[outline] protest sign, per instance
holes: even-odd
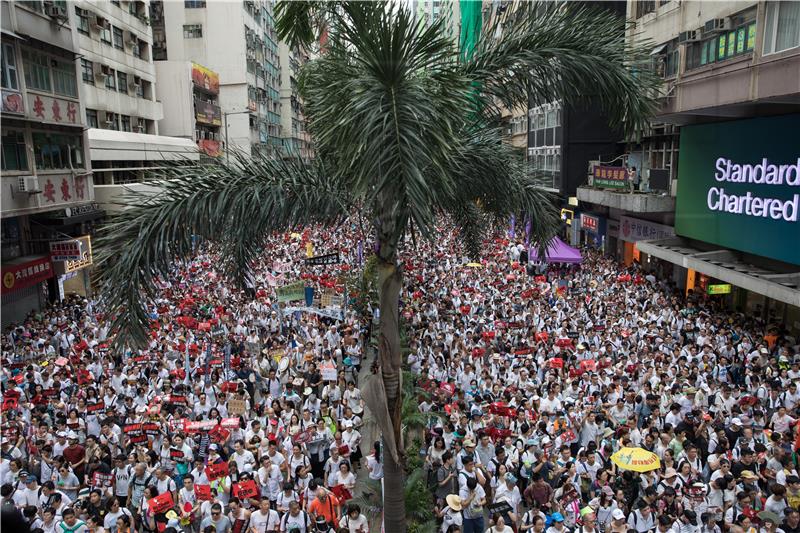
[[[258,487],[254,480],[247,480],[232,485],[233,493],[237,498],[242,499],[254,498],[258,496]]]
[[[227,407],[228,413],[231,415],[238,416],[243,415],[246,411],[246,400],[234,399],[228,400]]]
[[[305,296],[305,287],[303,281],[298,281],[275,289],[276,297],[278,302],[288,302],[298,300],[303,300]]]
[[[221,462],[219,463],[209,464],[205,470],[207,478],[211,481],[227,476],[229,473],[229,465],[225,462]]]
[[[111,474],[105,474],[98,472],[94,472],[92,476],[92,487],[97,488],[107,488],[112,486],[112,480],[113,478]]]
[[[338,264],[340,260],[338,252],[334,253],[322,255],[311,257],[306,258],[305,261],[306,265],[311,266],[320,266]]]
[[[173,498],[171,492],[166,492],[162,494],[149,500],[148,499],[148,504],[150,512],[154,514],[163,513],[170,509],[174,507],[174,503]]]
[[[212,499],[211,490],[211,486],[207,484],[195,484],[194,486],[196,498],[201,501],[211,501]]]

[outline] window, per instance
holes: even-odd
[[[27,88],[51,92],[52,89],[49,66],[49,60],[46,55],[30,50],[23,49],[22,54]]]
[[[138,8],[137,3],[139,2],[134,1],[130,1],[128,5],[128,10],[130,15],[138,16]]]
[[[32,136],[36,168],[45,170],[58,169],[66,169],[71,167],[83,167],[83,153],[81,136],[64,134],[34,132]]]
[[[51,60],[54,92],[66,96],[77,97],[77,83],[74,63],[65,61]]]
[[[137,97],[141,98],[145,98],[144,85],[143,83],[140,79],[139,82],[135,87],[135,93]]]
[[[13,44],[9,43],[2,43],[2,53],[0,54],[0,58],[2,62],[2,80],[0,84],[3,88],[18,90],[19,88],[17,73],[16,63],[15,48]]]
[[[28,171],[25,137],[23,131],[7,130],[2,132],[2,171]]]
[[[751,52],[754,47],[756,35],[756,22],[752,21],[739,26],[732,31],[724,32],[719,35],[698,43],[692,43],[687,50],[687,69],[693,69],[742,54]]]
[[[116,6],[119,7],[121,7],[120,2],[120,0],[111,0],[111,3]]]
[[[100,40],[104,43],[110,45],[112,44],[112,36],[111,25],[106,21],[104,21],[105,25],[101,26],[100,33]]]
[[[94,66],[92,62],[83,58],[81,60],[81,70],[82,78],[83,82],[88,83],[94,86]]]
[[[202,24],[193,24],[191,25],[183,25],[183,34],[185,39],[194,38],[202,38]]]
[[[122,50],[124,49],[123,38],[124,40],[123,31],[121,28],[115,26],[112,27],[113,37],[113,44],[115,48]]]
[[[98,128],[98,114],[96,110],[88,109],[86,111],[86,120],[88,128]]]
[[[81,33],[88,35],[90,34],[89,25],[89,19],[87,11],[79,7],[75,7],[75,11],[77,22],[77,30]]]
[[[128,85],[127,74],[121,71],[117,71],[117,90],[121,93],[128,94]]]
[[[107,69],[107,75],[105,81],[105,85],[106,89],[116,90],[116,82],[115,71],[112,69]]]
[[[133,44],[132,49],[132,55],[137,58],[142,59],[142,51],[143,45],[142,41],[141,41],[137,39],[135,43]]]
[[[116,113],[106,112],[105,122],[104,127],[106,129],[115,130],[119,130],[118,117]]]
[[[764,55],[778,52],[800,46],[800,1],[767,2],[765,21],[764,50]]]
[[[676,45],[671,42],[665,57],[664,72],[664,77],[667,78],[672,77],[677,75],[680,60],[679,51]]]
[[[186,9],[205,8],[206,6],[206,1],[204,0],[185,0],[184,5]]]
[[[121,115],[121,131],[130,132],[131,132],[131,117],[127,115]]]

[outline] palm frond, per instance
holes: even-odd
[[[242,284],[249,275],[249,264],[260,251],[264,238],[271,232],[317,221],[332,223],[346,215],[348,204],[347,196],[329,182],[321,163],[309,164],[299,160],[269,159],[265,156],[246,157],[237,153],[230,164],[221,161],[206,165],[172,167],[164,172],[164,180],[153,184],[160,189],[157,194],[131,193],[123,200],[125,209],[115,216],[102,230],[98,245],[98,262],[106,309],[112,319],[112,333],[117,333],[116,346],[140,347],[146,343],[148,322],[147,306],[156,293],[155,278],[168,275],[176,262],[192,254],[192,235],[198,235],[222,244],[223,253],[223,270]]]
[[[496,23],[484,29],[473,54],[462,63],[464,74],[480,86],[481,104],[484,110],[497,112],[496,101],[511,109],[531,103],[540,104],[562,99],[575,103],[587,97],[595,98],[608,114],[612,125],[624,125],[629,128],[641,127],[655,112],[654,90],[662,81],[648,69],[650,45],[643,42],[633,46],[625,40],[625,19],[604,9],[567,2],[520,2],[518,9],[510,20]]]

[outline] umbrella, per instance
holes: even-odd
[[[478,268],[482,267],[482,265],[481,263],[472,262],[465,265],[468,267]]]
[[[635,448],[627,447],[619,450],[611,456],[611,460],[619,467],[624,470],[629,470],[639,472],[645,472],[657,469],[661,467],[659,457],[654,453],[641,448]]]

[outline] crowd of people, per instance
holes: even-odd
[[[584,250],[582,265],[540,265],[529,261],[523,235],[487,239],[480,263],[467,260],[456,231],[443,224],[436,242],[407,242],[402,254],[405,283],[400,302],[409,345],[408,368],[417,379],[419,408],[429,423],[417,430],[439,532],[658,533],[800,533],[800,483],[794,454],[800,371],[797,342],[781,324],[727,309],[711,297],[685,292],[633,265],[627,268],[593,250]],[[368,418],[358,385],[362,364],[369,361],[370,332],[379,310],[316,312],[314,307],[347,304],[353,295],[341,275],[359,271],[370,244],[360,241],[355,225],[272,236],[253,272],[253,289],[239,290],[220,275],[214,245],[206,245],[159,282],[159,295],[150,308],[152,339],[144,350],[118,350],[113,344],[100,303],[75,297],[33,314],[3,334],[3,398],[0,473],[3,520],[38,533],[253,533],[368,532],[379,528],[355,502],[361,479],[382,479],[381,446],[362,435]],[[657,454],[659,467],[640,473],[618,467],[610,456],[628,446]],[[280,288],[300,280],[317,294],[311,306],[277,301]],[[310,252],[339,254],[339,264],[311,266],[304,260]]]

